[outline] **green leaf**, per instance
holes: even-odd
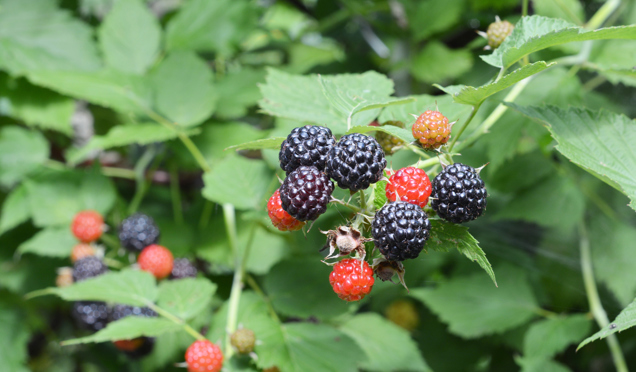
[[[636,72],[633,67],[636,59],[636,51],[633,47],[633,41],[629,40],[609,40],[602,43],[597,43],[590,57],[590,63],[586,64],[585,68],[594,70],[608,79],[613,84],[623,83],[628,86],[636,87]]]
[[[257,8],[251,2],[244,0],[193,0],[186,3],[176,15],[167,25],[166,47],[169,51],[181,49],[218,52],[222,54],[230,54],[240,42],[244,40],[253,27],[258,24],[257,17]]]
[[[63,226],[59,227],[50,227],[42,230],[36,234],[30,239],[23,243],[18,247],[17,252],[21,254],[30,253],[36,254],[41,256],[45,256],[65,258],[70,257],[73,246],[77,244],[77,240],[72,234],[69,226]]]
[[[411,98],[390,98],[385,96],[384,91],[392,90],[392,82],[388,81],[385,76],[374,73],[366,73],[364,77],[361,76],[364,80],[355,85],[350,85],[348,80],[339,79],[338,77],[331,78],[318,75],[318,79],[322,89],[323,93],[330,103],[333,108],[346,117],[348,128],[350,129],[353,115],[363,111],[386,107],[387,106],[407,103],[414,100]],[[375,87],[375,83],[384,88],[375,92],[368,87]]]
[[[201,278],[184,278],[184,279],[169,281],[164,281],[159,285],[158,306],[172,313],[182,319],[189,319],[197,315],[202,311],[207,308],[216,290],[216,285],[207,279]]]
[[[415,141],[411,131],[406,129],[390,125],[380,126],[371,126],[367,125],[365,126],[357,126],[352,128],[346,132],[346,134],[355,133],[363,133],[363,134],[371,132],[378,131],[386,133],[399,138],[408,143]]]
[[[416,100],[402,105],[391,106],[384,108],[378,119],[381,124],[387,121],[400,121],[404,123],[407,131],[411,131],[411,128],[417,117],[426,110],[439,110],[452,122],[459,120],[470,114],[471,108],[465,105],[455,103],[450,96],[415,95],[411,97]]]
[[[431,371],[421,355],[416,344],[411,338],[408,332],[398,327],[389,321],[374,313],[363,313],[355,316],[342,325],[341,330],[355,341],[362,349],[368,358],[358,365],[366,371],[379,371],[383,372],[394,371]]]
[[[297,258],[283,261],[274,266],[265,277],[264,285],[275,309],[282,314],[305,318],[312,316],[322,319],[327,319],[345,313],[348,307],[347,303],[336,296],[327,279],[332,269],[314,259],[304,258]],[[303,280],[290,280],[290,278],[299,278]]]
[[[379,210],[388,202],[388,198],[386,196],[386,185],[389,183],[386,181],[380,181],[372,185],[373,189],[374,195],[373,203],[375,210]]]
[[[266,200],[264,199],[266,190],[262,185],[267,184],[271,181],[272,173],[262,161],[249,160],[239,156],[230,156],[217,163],[212,170],[203,176],[205,186],[202,193],[204,197],[215,202],[220,204],[229,203],[234,205],[238,209],[260,209],[264,208]]]
[[[349,115],[360,112],[351,119],[351,126],[361,126],[369,124],[380,112],[376,108],[358,112],[364,108],[373,108],[367,104],[381,102],[381,106],[392,101],[389,97],[393,92],[393,82],[383,75],[371,71],[361,74],[345,74],[329,76],[322,76],[323,80],[328,80],[329,91],[323,95],[323,89],[317,75],[301,76],[291,75],[281,71],[269,68],[266,78],[266,83],[260,87],[263,98],[259,103],[261,108],[267,114],[329,127],[336,134],[344,134],[348,129],[347,124]]]
[[[514,30],[492,54],[480,57],[491,66],[508,68],[526,55],[546,48],[570,42],[606,39],[636,39],[636,25],[612,27],[589,31],[563,20],[534,15],[535,16],[524,17],[516,24]]]
[[[99,68],[100,64],[97,49],[92,40],[92,31],[89,26],[73,18],[70,12],[58,9],[56,0],[0,0],[0,59],[0,67],[15,75],[23,74],[28,71],[43,70],[94,70]]]
[[[53,287],[33,292],[28,296],[31,298],[42,295],[53,294],[69,301],[87,300],[96,301],[112,302],[137,306],[146,306],[154,302],[157,298],[158,294],[158,290],[155,284],[155,279],[153,275],[147,272],[138,270],[127,269],[119,272],[110,272],[97,277],[85,280],[64,288]]]
[[[147,145],[156,142],[164,142],[178,137],[179,133],[182,132],[189,136],[200,133],[200,129],[191,129],[185,130],[177,128],[172,129],[156,123],[141,123],[139,124],[133,124],[119,125],[114,127],[105,135],[101,136],[97,135],[92,137],[90,141],[82,147],[67,154],[67,161],[71,164],[77,164],[85,159],[96,150],[104,150],[116,147],[125,146],[133,144]]]
[[[595,215],[590,226],[590,242],[592,253],[594,271],[598,280],[604,283],[614,294],[622,306],[629,304],[636,295],[636,282],[632,280],[634,267],[636,267],[636,257],[633,253],[633,244],[636,240],[636,228],[624,222],[608,218],[603,215]]]
[[[120,71],[133,74],[143,74],[156,58],[159,52],[159,46],[161,35],[161,30],[157,19],[140,0],[121,0],[114,3],[112,8],[102,23],[99,29],[99,42],[107,64],[111,67]]]
[[[612,334],[626,330],[636,325],[636,299],[621,311],[614,321],[609,324],[593,335],[589,337],[579,344],[577,351],[589,343],[599,339],[603,339]]]
[[[193,52],[183,51],[170,53],[153,73],[152,77],[154,85],[156,107],[169,118],[180,126],[190,126],[199,124],[209,117],[214,111],[216,104],[217,94],[212,84],[213,75],[206,63]]]
[[[72,99],[65,97],[47,89],[35,86],[22,79],[11,79],[4,75],[0,75],[0,115],[4,115],[13,117],[22,121],[29,126],[35,126],[44,129],[48,129],[55,130],[70,136],[72,132],[70,121],[75,109],[75,104]]]
[[[478,263],[480,267],[486,271],[497,287],[496,277],[491,265],[482,249],[478,245],[479,243],[468,231],[467,227],[456,224],[435,220],[431,220],[431,235],[425,246],[425,249],[432,249],[438,251],[448,252],[452,249],[457,248],[459,252],[466,256],[470,260]]]
[[[231,146],[226,148],[225,151],[230,150],[246,150],[267,149],[271,149],[280,150],[282,142],[287,138],[283,137],[274,137],[272,138],[262,139],[248,142],[237,145]]]
[[[524,349],[523,347],[524,358],[537,358],[548,359],[565,350],[567,346],[579,341],[589,333],[591,326],[591,319],[584,315],[572,315],[572,316],[552,318],[534,322],[526,333],[524,340]]]
[[[45,138],[38,132],[14,126],[0,128],[0,184],[6,187],[10,187],[20,181],[26,176],[34,171],[48,159],[49,153],[49,145]]]
[[[96,210],[102,214],[106,214],[115,202],[116,192],[112,183],[108,178],[96,172],[80,172],[64,171],[60,172],[45,173],[33,179],[26,180],[24,183],[27,189],[33,222],[38,227],[61,225],[69,226],[75,214],[81,210],[92,209]]]
[[[522,107],[508,102],[507,105],[525,115],[538,121],[546,126],[558,143],[557,149],[566,157],[600,179],[627,195],[631,202],[630,206],[636,210],[636,158],[632,145],[636,140],[636,133],[632,129],[636,123],[625,116],[605,111],[592,111],[587,109],[570,107],[567,110],[552,106],[536,107]]]
[[[103,329],[89,336],[63,341],[62,344],[66,346],[80,344],[122,340],[130,340],[135,338],[144,336],[149,337],[155,337],[170,332],[176,332],[182,329],[181,325],[175,323],[169,320],[162,318],[129,316],[110,323]]]
[[[448,30],[454,26],[460,21],[462,13],[465,9],[465,0],[452,0],[441,2],[437,0],[423,0],[415,3],[419,5],[413,14],[407,14],[414,37],[415,41],[421,41],[436,33],[442,32]]]
[[[66,95],[126,113],[145,114],[147,109],[151,106],[151,90],[146,80],[138,76],[124,74],[112,71],[83,72],[75,71],[37,71],[28,73],[27,78],[34,84],[41,85]]]
[[[527,358],[519,358],[515,361],[522,367],[521,372],[571,372],[571,370],[565,366],[559,363],[552,360],[541,358]]]
[[[506,75],[498,81],[494,82],[478,87],[464,86],[459,92],[452,94],[455,102],[468,105],[478,105],[490,96],[509,87],[526,78],[544,70],[553,65],[555,63],[548,64],[545,62],[542,61],[524,66]],[[445,91],[446,91],[446,88],[438,87]]]
[[[442,43],[438,41],[431,41],[414,57],[410,69],[411,74],[417,79],[423,82],[429,83],[438,82],[443,80],[456,78],[469,71],[473,64],[473,60],[472,53],[466,49],[461,49],[453,50],[448,48]]]
[[[554,174],[546,179],[540,180],[537,184],[519,192],[494,216],[498,219],[505,219],[529,221],[548,227],[558,227],[566,230],[574,227],[583,217],[585,209],[585,197],[575,183],[569,178]]]
[[[532,3],[535,14],[553,18],[560,18],[572,23],[579,24],[583,23],[585,20],[584,10],[580,1],[578,0],[561,0],[557,1],[551,0],[532,0]]]
[[[27,190],[24,185],[20,185],[11,191],[4,201],[2,207],[2,212],[0,216],[0,235],[9,230],[28,220],[31,216],[28,198]]]
[[[259,357],[255,362],[262,369],[277,366],[281,371],[300,372],[347,371],[357,371],[356,365],[364,356],[363,352],[350,337],[326,324],[294,323],[281,324],[268,313],[267,306],[257,295],[250,291],[244,291],[239,305],[237,321],[245,327],[254,331],[256,337],[260,342],[255,345],[255,352]],[[211,333],[208,338],[214,340],[224,336],[226,332],[227,302],[215,316]],[[343,354],[342,350],[348,351]]]
[[[225,119],[229,119],[241,117],[246,115],[250,107],[255,105],[262,97],[258,85],[265,81],[265,71],[246,68],[242,68],[241,70],[231,71],[216,82],[215,86],[218,93],[218,98],[216,107],[215,116]]]
[[[450,332],[466,338],[473,338],[495,333],[499,333],[520,326],[533,318],[539,309],[537,301],[527,280],[525,272],[512,266],[498,267],[499,287],[494,287],[486,277],[477,273],[462,277],[456,277],[451,280],[442,283],[434,289],[421,288],[411,289],[411,296],[425,303],[443,322],[448,323]]]
[[[3,326],[0,329],[0,360],[2,360],[3,369],[12,372],[27,372],[32,369],[27,368],[28,352],[27,345],[30,338],[28,323],[24,318],[22,309],[17,307],[12,304],[0,304],[0,322]]]

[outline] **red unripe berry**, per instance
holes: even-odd
[[[215,344],[207,340],[197,340],[189,346],[186,352],[185,357],[188,368],[188,372],[218,372],[222,369],[224,357],[220,348]]]
[[[449,125],[448,118],[439,112],[428,110],[418,117],[412,128],[413,137],[418,140],[422,147],[426,149],[437,149],[449,140],[451,132],[451,125]]]
[[[98,212],[90,210],[82,211],[77,213],[72,221],[71,228],[73,235],[79,240],[85,243],[89,243],[95,241],[102,235],[104,222],[102,217]]]
[[[162,279],[170,275],[173,267],[174,259],[172,254],[166,247],[154,244],[143,249],[138,258],[138,262],[140,269],[151,273],[158,279]]]
[[[71,260],[73,263],[85,257],[92,256],[96,255],[96,251],[95,249],[92,245],[83,243],[81,243],[74,246],[71,253]]]
[[[282,208],[280,195],[279,190],[276,190],[274,194],[270,198],[267,206],[268,214],[272,223],[275,227],[281,231],[295,231],[301,229],[306,223],[298,220],[293,217]]]
[[[392,202],[396,201],[398,195],[400,200],[423,207],[427,205],[429,196],[431,195],[432,187],[430,180],[424,170],[413,167],[405,167],[390,175],[389,182],[386,186],[386,198]]]
[[[119,350],[132,352],[136,350],[143,345],[145,341],[143,337],[139,337],[131,340],[121,340],[113,341],[113,343]]]
[[[365,297],[371,290],[374,284],[373,271],[367,262],[352,258],[345,259],[335,264],[329,278],[331,284],[336,294],[342,299],[346,301],[358,301]]]

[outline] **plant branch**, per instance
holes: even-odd
[[[160,315],[173,322],[182,326],[184,330],[198,340],[206,340],[206,337],[201,334],[194,329],[183,320],[179,318],[167,311],[159,307],[153,303],[148,303],[147,306]]]
[[[352,205],[339,199],[333,198],[329,201],[332,203],[334,203],[342,205],[350,209],[354,212],[359,213],[362,211],[359,207]]]
[[[251,275],[248,274],[245,276],[247,284],[251,287],[253,291],[257,293],[266,304],[269,312],[273,319],[280,323],[280,319],[274,309],[268,296],[265,294],[256,281]]]
[[[619,0],[608,0],[591,18],[586,25],[586,28],[593,30],[599,28],[612,14],[620,5],[621,1]]]
[[[599,327],[603,328],[609,325],[609,320],[605,311],[602,306],[596,285],[593,271],[590,245],[586,229],[585,224],[581,222],[580,227],[581,240],[580,238],[580,247],[581,265],[586,293],[591,311]],[[606,339],[611,352],[614,363],[618,372],[627,372],[628,369],[617,338],[615,334],[610,334]]]
[[[472,105],[472,110],[470,115],[467,119],[462,125],[453,139],[449,147],[448,152],[451,153],[458,139],[465,130],[475,116],[481,104],[480,102],[480,104],[473,106]]]

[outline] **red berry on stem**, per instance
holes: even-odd
[[[75,262],[85,257],[92,256],[96,254],[95,248],[91,245],[89,244],[81,243],[74,246],[71,253],[71,262]]]
[[[386,198],[394,203],[399,195],[399,200],[418,205],[423,208],[427,205],[429,197],[432,191],[432,186],[429,178],[424,170],[413,167],[405,167],[390,175],[389,182],[386,186]]]
[[[220,348],[215,344],[207,340],[197,340],[189,346],[186,352],[185,357],[188,367],[188,372],[218,372],[222,369],[224,357]]]
[[[72,221],[71,228],[73,235],[79,240],[85,243],[89,243],[99,239],[103,232],[103,227],[104,223],[103,218],[98,212],[90,210],[82,211],[77,213]]]
[[[280,194],[278,189],[269,200],[267,206],[268,214],[272,223],[275,227],[281,231],[295,231],[300,229],[306,224],[303,222],[298,220],[293,217],[282,208]]]
[[[166,248],[160,245],[152,244],[143,249],[138,258],[139,267],[143,270],[151,273],[158,279],[162,279],[171,274],[174,262],[174,258],[171,252]]]
[[[336,294],[342,299],[346,301],[358,301],[365,297],[371,290],[374,284],[373,271],[367,262],[352,258],[343,260],[335,264],[329,278],[331,284]]]

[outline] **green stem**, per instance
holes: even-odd
[[[365,213],[366,211],[367,213],[367,207],[366,198],[363,190],[360,190],[359,193],[360,204],[361,212]]]
[[[214,203],[209,200],[206,199],[203,208],[200,218],[199,223],[199,229],[203,229],[204,228],[208,225],[214,205]]]
[[[115,237],[112,236],[108,234],[103,234],[100,238],[103,243],[107,246],[116,251],[117,250],[121,247],[119,240]]]
[[[177,225],[181,225],[184,223],[182,207],[180,191],[179,179],[179,175],[177,166],[176,162],[170,162],[170,187],[171,197],[173,208],[174,220]]]
[[[242,289],[242,264],[240,260],[237,243],[236,221],[235,216],[235,210],[232,204],[224,204],[223,207],[226,230],[230,247],[235,259],[235,267],[232,285],[230,295],[228,302],[228,311],[226,324],[227,330],[225,346],[225,356],[229,359],[234,352],[231,346],[230,337],[237,327],[239,306]]]
[[[256,281],[251,275],[247,274],[245,278],[247,283],[252,289],[253,291],[257,293],[266,304],[271,315],[273,319],[280,323],[280,319],[274,309],[269,298],[262,290]]]
[[[418,161],[415,165],[415,167],[422,169],[424,169],[430,166],[432,166],[440,163],[438,158],[431,158],[423,161]]]
[[[453,139],[448,149],[449,154],[453,149],[457,141],[462,134],[475,116],[481,104],[480,102],[480,104],[473,106],[472,105],[472,110],[470,115],[467,119],[462,125]]]
[[[591,253],[589,240],[585,225],[584,223],[580,223],[580,232],[581,236],[580,245],[581,264],[585,289],[591,311],[597,323],[601,329],[609,325],[609,320],[605,311],[602,306],[599,294],[596,285],[593,271]],[[615,334],[610,334],[606,339],[611,352],[614,363],[618,372],[627,372],[628,369],[617,338]]]
[[[156,154],[156,148],[152,145],[147,147],[145,151],[137,162],[135,166],[136,182],[136,191],[130,204],[129,203],[128,213],[132,214],[136,212],[147,190],[147,185],[145,172],[149,165],[150,165]]]
[[[528,15],[528,4],[529,0],[522,0],[522,17],[524,17]]]
[[[175,132],[180,140],[191,154],[204,172],[209,172],[211,169],[205,158],[200,151],[188,136],[183,132],[179,129],[178,125],[169,121],[150,109],[144,107],[147,115],[158,123]]]
[[[134,180],[135,178],[135,173],[133,170],[124,168],[108,167],[101,167],[101,172],[106,176],[110,177],[114,177]]]
[[[123,268],[124,266],[122,263],[114,259],[106,257],[102,257],[102,261],[109,267],[119,269]]]
[[[153,303],[147,303],[147,306],[160,315],[173,322],[182,326],[184,330],[198,340],[206,340],[206,337],[201,334],[194,329],[184,321],[167,311],[159,307]]]
[[[523,90],[536,75],[534,75],[517,83],[511,90],[503,100],[481,125],[476,131],[472,133],[470,137],[460,144],[458,151],[460,151],[473,144],[479,137],[488,132],[489,129],[500,119],[503,114],[507,111],[508,107],[503,104],[506,102],[513,102]]]
[[[593,90],[607,81],[606,77],[602,75],[597,75],[597,76],[591,79],[585,83],[582,88],[584,92],[588,92]]]
[[[406,148],[420,156],[426,159],[428,159],[432,157],[417,147],[409,144],[404,147]]]
[[[329,201],[335,203],[336,203],[344,206],[350,209],[354,212],[359,213],[362,211],[359,207],[352,205],[341,200],[334,198]]]
[[[621,1],[619,0],[608,0],[591,18],[586,25],[586,28],[593,30],[599,28],[612,14],[620,5]]]

